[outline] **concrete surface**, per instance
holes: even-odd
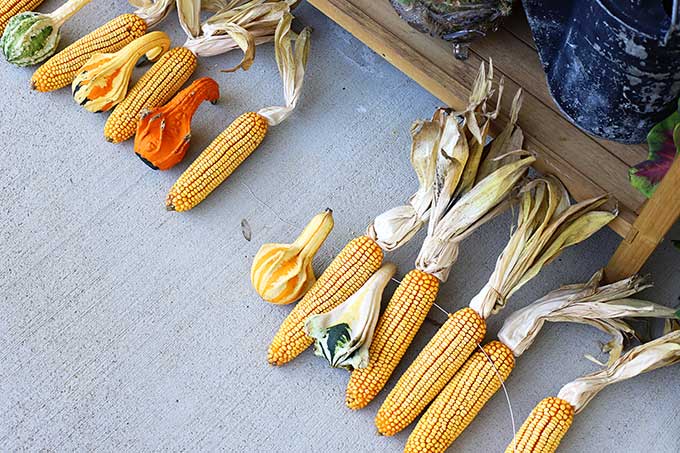
[[[77,451],[386,452],[401,451],[408,433],[389,438],[376,436],[372,419],[386,392],[367,408],[353,414],[343,404],[347,372],[329,369],[310,351],[283,368],[272,368],[265,363],[268,343],[290,308],[263,304],[250,287],[248,274],[252,258],[262,243],[292,239],[311,216],[328,205],[335,210],[336,228],[315,262],[319,270],[378,213],[407,199],[416,182],[408,163],[410,122],[430,115],[438,101],[308,5],[302,5],[297,16],[315,28],[306,91],[297,111],[287,122],[272,129],[262,146],[231,178],[196,209],[183,215],[164,211],[164,197],[176,177],[207,143],[239,113],[281,101],[281,89],[270,45],[258,49],[258,59],[249,73],[221,74],[217,69],[233,65],[240,57],[235,54],[203,60],[196,76],[212,75],[221,83],[222,101],[218,106],[202,105],[193,123],[194,140],[188,160],[168,173],[153,172],[133,154],[130,142],[117,146],[103,142],[104,117],[77,108],[66,89],[52,94],[31,93],[27,87],[31,71],[3,65],[0,71],[2,157],[0,161],[0,297],[0,451]],[[560,451],[592,453],[613,451],[670,453],[680,451],[679,367],[655,372],[605,390],[576,420]],[[541,397],[554,394],[564,383],[596,368],[582,356],[596,351],[604,336],[583,326],[549,325],[531,350],[525,354],[507,384],[518,425]],[[459,262],[441,292],[438,303],[452,310],[463,306],[484,283],[508,235],[511,219],[505,214],[464,243]],[[607,230],[567,253],[517,296],[512,304],[516,309],[561,284],[582,281],[606,262],[617,244],[618,236]],[[513,434],[504,396],[498,394],[454,446],[458,452],[501,452]],[[659,302],[675,306],[680,294],[680,252],[665,242],[647,265],[658,285],[646,295]],[[96,0],[65,26],[64,45],[105,20],[130,9],[124,1]],[[390,256],[404,274],[412,267],[421,237]],[[402,364],[408,364],[437,328],[429,322],[423,328]],[[252,242],[244,240],[239,227],[243,218],[252,225]],[[511,308],[489,321],[491,339]],[[173,17],[164,27],[181,44],[179,29]],[[58,2],[49,0],[40,9],[50,11]]]

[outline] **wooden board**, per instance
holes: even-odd
[[[398,17],[387,0],[309,0],[309,2],[414,80],[447,105],[457,109],[463,108],[466,103],[472,83],[482,62],[493,60],[495,77],[504,77],[506,94],[502,103],[503,109],[498,122],[501,128],[507,121],[511,101],[515,91],[521,87],[525,93],[519,124],[525,133],[525,147],[537,153],[538,161],[536,166],[539,171],[553,173],[559,176],[576,199],[581,200],[609,192],[617,202],[620,212],[619,218],[610,226],[625,238],[643,205],[646,199],[628,183],[627,167],[646,158],[646,147],[639,145],[627,146],[592,137],[571,124],[562,116],[550,96],[539,59],[521,9],[495,33],[474,43],[468,59],[464,61],[456,60],[448,43],[414,30]]]

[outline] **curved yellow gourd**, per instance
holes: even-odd
[[[155,31],[136,39],[115,53],[98,53],[89,58],[72,83],[72,93],[75,101],[91,112],[100,112],[107,111],[122,101],[127,93],[130,79],[136,63],[144,54],[150,60],[155,60],[170,48],[170,39],[166,33]]]
[[[327,209],[326,211],[315,216],[304,229],[297,239],[291,244],[264,244],[255,256],[251,270],[251,281],[254,288],[265,301],[277,304],[288,304],[300,299],[316,281],[312,266],[313,257],[325,240],[332,229],[334,224],[331,210]]]

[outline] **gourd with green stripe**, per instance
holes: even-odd
[[[38,64],[44,61],[56,52],[61,36],[61,25],[86,4],[91,0],[70,0],[51,14],[44,14],[36,12],[23,12],[11,18],[0,40],[0,49],[8,62],[17,66],[29,66]]]

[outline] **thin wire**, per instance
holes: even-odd
[[[512,406],[508,391],[500,374],[499,371],[490,357],[479,343],[477,343],[477,346],[487,359],[492,366],[501,384],[509,409],[511,424],[513,435],[513,439],[512,443],[513,449],[513,453],[516,453],[516,426]]]
[[[513,453],[516,453],[516,424],[514,416],[513,409],[509,393],[502,377],[494,362],[493,361],[483,348],[480,343],[477,343],[477,347],[486,358],[493,368],[495,373],[501,384],[508,407],[510,415],[511,427],[513,434],[512,446],[513,448]],[[434,306],[446,315],[449,316],[452,314],[436,303],[433,303]],[[393,277],[390,279],[398,284],[402,282]]]
[[[508,406],[511,422],[511,427],[513,434],[513,439],[512,443],[513,449],[513,453],[516,453],[516,424],[510,397],[502,377],[495,364],[483,348],[480,343],[477,343],[477,348],[481,351],[493,368],[495,373],[501,384]],[[436,303],[433,303],[434,308],[435,307],[447,316],[451,316],[451,313]],[[391,280],[399,285],[403,282],[392,276]],[[254,195],[251,190],[251,194],[257,199]]]

